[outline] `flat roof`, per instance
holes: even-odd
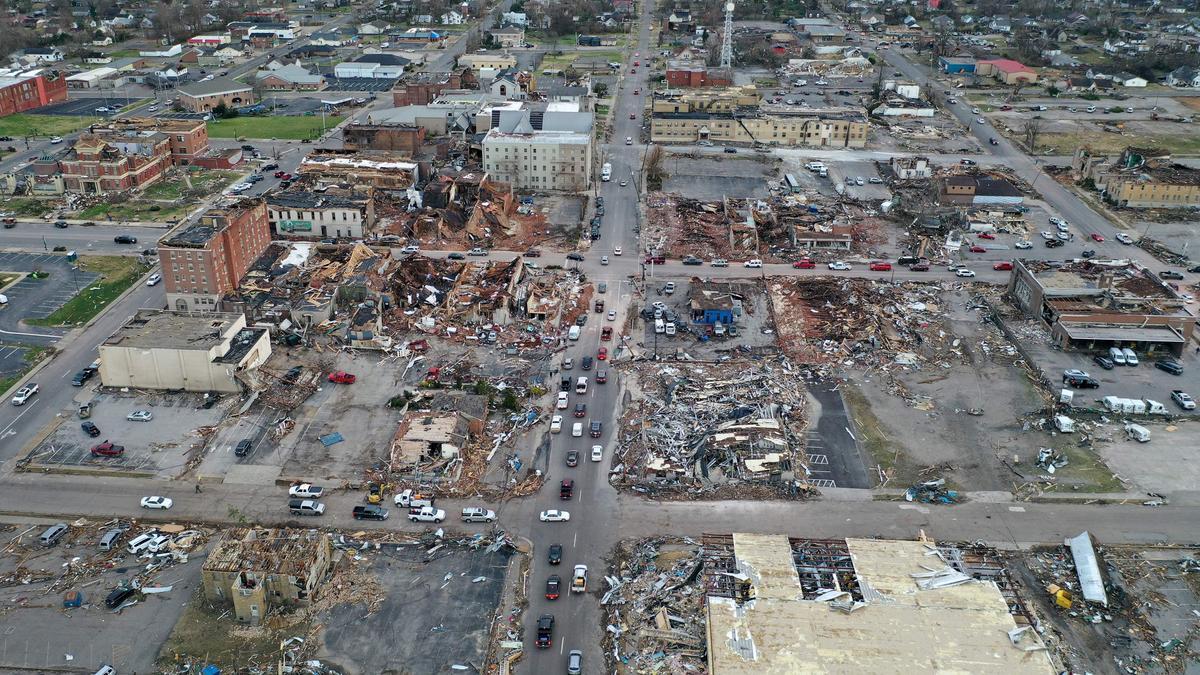
[[[1165,325],[1131,325],[1127,327],[1115,326],[1102,326],[1082,325],[1066,321],[1057,322],[1071,340],[1093,340],[1126,342],[1127,341],[1184,344],[1184,337],[1173,327]]]
[[[1035,632],[1026,630],[1021,647],[1011,643],[1007,632],[1019,627],[994,581],[973,581],[923,590],[913,576],[946,567],[927,542],[847,539],[847,545],[866,604],[850,612],[836,610],[826,601],[804,600],[787,536],[734,534],[734,554],[739,571],[750,577],[756,597],[742,604],[731,598],[708,596],[708,664],[711,675],[791,675],[797,673],[952,672],[1052,675],[1053,665]]]
[[[157,310],[140,310],[135,316],[123,325],[104,342],[102,346],[151,349],[173,349],[207,351],[223,342],[223,336],[243,315],[239,313],[221,313],[191,314]]]

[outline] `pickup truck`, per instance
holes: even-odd
[[[490,523],[495,521],[496,515],[494,511],[479,507],[468,507],[461,510],[461,518],[463,522],[481,522]]]
[[[535,644],[538,649],[546,649],[550,647],[552,642],[552,633],[554,621],[554,616],[550,614],[543,614],[538,618],[536,626],[537,635]]]
[[[412,489],[407,489],[395,495],[394,501],[397,506],[408,508],[434,507],[434,498],[415,493]]]
[[[411,522],[428,522],[439,523],[444,521],[446,514],[444,510],[440,509],[436,509],[428,507],[410,509],[408,517]]]
[[[574,566],[574,572],[570,591],[573,593],[580,592],[586,592],[587,588],[587,566],[582,564]]]
[[[665,256],[657,255],[647,255],[644,259],[644,264],[650,264],[661,265],[666,263]]]
[[[323,495],[323,488],[306,483],[294,485],[289,488],[289,496],[297,498],[312,499],[320,499]]]
[[[1192,410],[1196,408],[1196,404],[1192,397],[1187,393],[1181,390],[1172,390],[1171,395],[1172,400],[1178,404],[1183,409],[1188,410]]]

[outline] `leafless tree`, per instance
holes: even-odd
[[[1030,152],[1036,151],[1038,137],[1042,131],[1042,121],[1039,119],[1031,119],[1025,121],[1023,129],[1025,143]]]

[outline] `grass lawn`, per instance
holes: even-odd
[[[75,217],[87,220],[102,220],[110,216],[115,220],[150,221],[160,221],[184,214],[189,210],[189,204],[164,203],[144,200],[132,200],[127,202],[112,204],[98,204],[77,213]]]
[[[140,50],[136,49],[123,49],[110,52],[108,55],[114,58],[134,57],[139,56]]]
[[[50,136],[67,134],[88,126],[94,119],[89,117],[17,114],[0,117],[0,135],[4,135],[16,137],[33,136]]]
[[[184,196],[184,192],[189,189],[211,194],[221,190],[233,183],[239,174],[233,171],[222,171],[207,170],[190,172],[186,175],[158,182],[145,190],[142,195],[142,200],[177,200]]]
[[[1118,154],[1127,146],[1145,147],[1153,146],[1170,148],[1173,155],[1200,155],[1200,134],[1183,136],[1166,133],[1159,134],[1109,133],[1105,132],[1087,133],[1041,133],[1038,139],[1038,151],[1042,152],[1053,147],[1055,154],[1072,154],[1080,146],[1088,146],[1095,152],[1102,154]]]
[[[1076,491],[1101,493],[1110,492],[1122,492],[1125,488],[1115,476],[1112,471],[1094,452],[1071,443],[1057,449],[1068,458],[1070,464],[1059,469],[1056,474],[1059,484],[1049,491],[1064,492]]]
[[[886,430],[871,408],[868,400],[855,385],[843,386],[841,392],[849,414],[853,417],[856,426],[861,435],[862,446],[869,452],[872,459],[891,477],[887,487],[907,487],[918,479],[918,468],[904,452],[899,444],[889,438]],[[878,476],[873,466],[867,465],[867,472],[873,479]]]
[[[207,123],[209,137],[220,138],[288,139],[292,140],[313,139],[320,136],[322,129],[322,117],[319,115],[309,116],[240,117],[230,119],[214,120]],[[344,116],[326,115],[324,119],[324,129],[331,129],[343,120]]]
[[[6,377],[0,379],[0,397],[7,397],[8,391],[38,363],[47,355],[52,351],[51,348],[43,346],[38,346],[34,347],[26,347],[24,368]]]
[[[45,326],[79,325],[85,323],[94,317],[140,278],[148,268],[135,257],[123,256],[82,256],[79,261],[80,269],[100,274],[101,278],[91,284],[49,316],[43,319],[32,319],[26,321],[32,325]]]
[[[5,272],[0,272],[0,290],[2,290],[10,284],[21,278],[21,274]]]
[[[0,211],[9,212],[16,216],[35,217],[40,217],[46,213],[56,208],[56,202],[34,198],[8,198],[0,202]]]

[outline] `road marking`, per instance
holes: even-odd
[[[15,335],[27,336],[45,338],[56,338],[60,336],[53,335],[19,332],[0,330],[0,334]]]
[[[3,433],[7,434],[12,427],[34,406],[40,401],[40,397],[39,399],[35,399],[32,403],[28,404],[25,410],[24,410],[11,421],[8,426],[4,428]]]
[[[844,428],[846,432],[853,440],[857,441],[857,439],[848,427],[844,427]]]
[[[1007,508],[1009,511],[1014,512],[1022,513],[1026,512],[1026,508],[1019,506],[1011,506]]]
[[[573,538],[573,542],[572,547],[576,547],[577,542],[578,532],[576,531]]]
[[[914,510],[924,514],[930,513],[930,509],[927,507],[921,506],[914,504],[901,504],[897,506],[902,510]]]

